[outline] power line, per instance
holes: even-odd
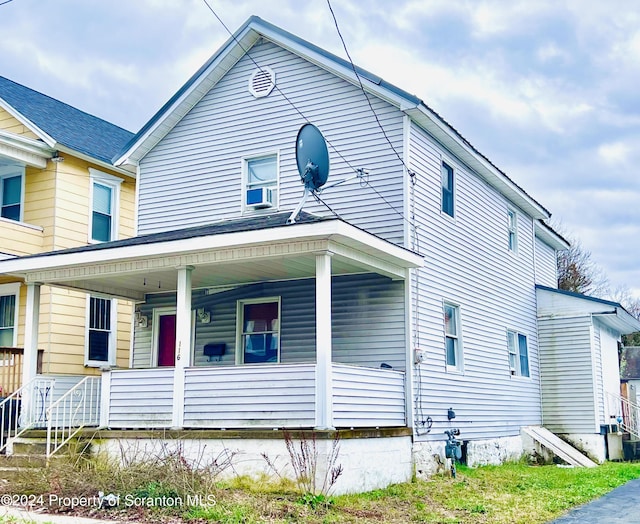
[[[13,1],[14,0],[6,0],[2,2],[1,1],[0,6],[1,6],[9,3]]]
[[[414,175],[394,146],[381,123],[377,114],[365,89],[360,76],[348,50],[347,46],[339,27],[336,16],[332,7],[330,0],[326,0],[333,19],[335,27],[352,69],[358,81],[360,89],[363,93],[371,111],[384,137],[400,162],[409,174],[413,177]]]
[[[262,72],[262,68],[249,53],[248,51],[231,31],[221,18],[212,7],[207,0],[203,0],[203,2],[247,57]],[[409,170],[389,139],[377,116],[365,91],[359,76],[347,51],[347,55],[354,70],[363,92],[383,134],[394,152],[413,179],[414,173]],[[367,180],[364,185],[369,188],[392,210],[411,226],[411,222],[406,217],[377,190]],[[302,112],[286,95],[277,85],[273,85],[275,89],[285,100],[302,118],[307,123],[312,123]],[[326,142],[345,164],[354,172],[358,174],[358,169],[353,166],[331,142],[325,138]],[[328,207],[326,203],[320,199],[323,204]],[[337,213],[329,208],[338,217]]]

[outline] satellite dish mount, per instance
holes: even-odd
[[[296,141],[296,161],[301,180],[304,185],[304,191],[300,202],[287,220],[287,224],[293,224],[304,205],[310,194],[319,192],[357,177],[362,178],[369,173],[363,169],[358,169],[356,174],[346,179],[326,185],[329,173],[329,155],[325,139],[317,127],[307,122],[300,128]]]

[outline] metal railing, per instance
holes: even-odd
[[[610,392],[606,392],[608,398],[609,404],[616,406],[615,413],[616,421],[622,430],[632,435],[636,439],[640,439],[640,406],[623,397]]]
[[[47,458],[55,453],[67,443],[82,429],[86,427],[99,425],[100,417],[100,401],[101,377],[90,376],[86,377],[49,406],[46,411],[47,425]]]
[[[0,402],[0,453],[4,452],[11,441],[33,427],[46,422],[47,412],[46,406],[52,402],[52,392],[55,382],[55,378],[48,378],[36,377]]]

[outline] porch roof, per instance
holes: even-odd
[[[142,301],[146,294],[176,290],[178,267],[193,266],[192,288],[209,288],[273,280],[315,277],[315,254],[327,252],[332,253],[332,275],[375,272],[394,279],[406,279],[409,269],[423,265],[421,256],[338,219],[321,217],[304,212],[294,225],[285,223],[290,212],[215,222],[210,225],[140,236],[127,239],[0,261],[0,274],[9,274],[22,278],[28,283],[39,283]]]

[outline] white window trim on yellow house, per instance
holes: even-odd
[[[15,296],[14,311],[14,320],[12,328],[13,330],[13,337],[11,347],[17,347],[18,325],[19,310],[20,304],[19,305],[20,293],[20,283],[9,283],[0,285],[0,296]],[[7,329],[10,326],[6,326]]]
[[[14,162],[10,162],[6,164],[0,163],[0,217],[13,222],[22,222],[24,214],[25,182],[25,166]],[[4,206],[4,180],[15,177],[20,177],[20,196],[18,204],[19,204],[19,215],[18,220],[6,217],[2,213]]]
[[[89,200],[90,204],[88,226],[88,239],[89,243],[99,243],[103,241],[93,239],[93,216],[95,203],[94,200],[94,189],[96,185],[101,185],[111,189],[111,228],[109,241],[118,239],[119,221],[120,189],[123,179],[100,171],[93,168],[89,168],[90,178],[90,196]]]
[[[86,294],[85,333],[85,366],[90,367],[108,367],[116,365],[117,325],[117,300],[112,298],[98,295],[94,295]],[[90,325],[91,297],[111,300],[110,325],[108,341],[108,357],[106,361],[94,360],[89,359]]]

